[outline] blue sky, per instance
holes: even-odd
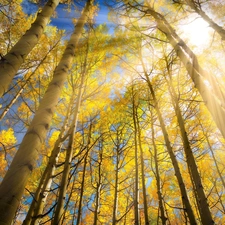
[[[52,18],[51,20],[51,24],[58,27],[60,29],[64,29],[68,31],[72,31],[74,27],[72,21],[73,18],[78,18],[79,16],[72,8],[70,12],[66,11],[67,5],[63,4],[59,4],[57,8],[57,18]],[[109,26],[110,24],[110,23],[107,18],[108,10],[106,6],[100,1],[98,4],[99,4],[100,9],[97,17],[96,18],[96,22],[97,26],[98,24],[107,23]],[[27,0],[23,0],[22,6],[25,13],[26,13],[29,15],[34,13],[37,12],[38,8],[39,7],[35,4],[31,3]],[[43,4],[48,1],[46,0],[41,0],[42,4]]]

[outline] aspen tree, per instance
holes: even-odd
[[[153,120],[153,113],[151,108],[150,108],[151,122],[151,132],[152,144],[154,153],[153,156],[155,164],[155,176],[157,188],[158,201],[160,213],[160,217],[162,222],[162,225],[166,225],[167,221],[167,216],[166,218],[163,202],[163,197],[161,189],[161,183],[159,170],[158,159],[158,154],[157,147],[155,141],[155,134]]]
[[[72,161],[73,152],[74,139],[74,135],[76,131],[77,127],[79,112],[82,99],[83,89],[85,79],[87,63],[87,58],[86,56],[85,60],[83,72],[81,75],[81,82],[79,87],[78,94],[75,107],[73,120],[71,123],[71,128],[72,128],[69,135],[69,139],[68,146],[66,152],[66,157],[64,165],[63,173],[59,191],[59,196],[58,196],[56,209],[54,214],[54,218],[52,222],[52,224],[62,224],[62,219],[64,204],[66,193],[68,179],[70,170],[70,166]]]
[[[119,184],[119,146],[116,146],[116,157],[115,168],[116,166],[115,171],[115,182],[114,186],[115,186],[114,191],[114,195],[113,212],[112,221],[112,225],[116,225],[117,221],[118,204],[118,192],[119,186],[118,188]]]
[[[77,216],[77,220],[76,224],[79,225],[80,223],[81,218],[82,214],[82,202],[84,193],[85,183],[85,177],[87,162],[88,152],[87,152],[84,159],[83,171],[81,172],[83,172],[82,175],[81,187],[80,194],[79,202]]]
[[[137,132],[138,144],[140,152],[141,171],[141,177],[142,187],[143,195],[144,209],[145,225],[149,225],[148,211],[147,196],[146,192],[145,175],[145,167],[143,151],[141,136],[141,130],[138,116],[137,107],[135,109],[135,114],[137,125]]]
[[[68,221],[70,221],[69,217],[70,217],[71,212],[68,211],[71,210],[69,207],[72,201],[72,197],[74,193],[73,189],[74,190],[76,185],[76,181],[75,177],[76,177],[78,172],[78,168],[80,164],[83,160],[84,159],[82,156],[82,159],[77,161],[74,166],[73,170],[72,170],[70,175],[68,179],[68,186],[70,186],[70,190],[68,194],[68,198],[65,201],[64,209],[63,212],[61,222],[62,220],[61,224],[68,224]],[[76,198],[74,208],[77,208],[77,205],[78,201]]]
[[[103,137],[100,138],[98,145],[98,158],[96,162],[97,164],[97,170],[96,175],[97,173],[96,185],[93,184],[93,186],[96,190],[95,197],[95,201],[94,199],[95,204],[93,212],[94,214],[93,225],[97,225],[98,223],[98,219],[100,211],[100,204],[101,194],[103,183],[102,165],[103,161]]]
[[[114,180],[115,180],[113,185],[114,187],[114,195],[113,204],[112,221],[112,225],[116,225],[117,223],[118,204],[118,199],[119,181],[119,165],[120,155],[120,151],[122,151],[121,147],[120,149],[120,144],[122,147],[122,143],[120,141],[119,132],[120,131],[116,130],[116,136],[114,141],[113,133],[112,135],[109,127],[109,131],[110,137],[114,145],[113,150],[115,147],[115,153],[113,154],[115,158],[115,169]],[[111,126],[111,123],[110,124]],[[113,128],[114,130],[114,127]]]
[[[224,128],[223,123],[225,116],[225,95],[224,91],[220,89],[215,78],[211,75],[207,74],[207,72],[202,69],[199,64],[196,56],[185,43],[176,33],[171,26],[161,14],[155,11],[149,5],[146,13],[147,13],[154,17],[157,23],[157,28],[164,33],[175,50],[178,56],[184,65],[190,76],[192,80],[199,92],[205,104],[212,116],[217,126],[221,132],[224,138],[225,136],[225,126]],[[211,86],[210,90],[205,81],[204,80],[208,80]]]
[[[113,143],[114,169],[115,172],[113,180],[114,180],[113,185],[113,192],[114,198],[113,200],[112,225],[115,225],[119,223],[128,212],[126,212],[123,216],[119,208],[119,202],[120,198],[119,193],[123,192],[123,187],[122,185],[128,176],[127,174],[120,175],[122,174],[121,173],[124,168],[125,157],[128,151],[131,150],[130,141],[131,138],[132,140],[132,134],[128,133],[127,126],[126,122],[121,123],[121,115],[118,115],[118,109],[117,109],[111,113],[116,114],[120,118],[116,118],[116,122],[115,120],[109,122],[109,131],[110,139],[111,139]],[[117,108],[121,109],[121,105]],[[126,177],[124,179],[123,175]],[[131,209],[129,207],[128,211]]]
[[[88,0],[84,10],[76,25],[75,29],[68,43],[60,62],[54,72],[52,81],[51,81],[38,109],[24,138],[0,186],[0,224],[9,225],[12,221],[18,206],[28,179],[33,169],[36,165],[36,161],[38,157],[38,152],[44,140],[57,104],[60,93],[66,79],[68,71],[71,65],[78,42],[90,8],[92,1]]]
[[[43,173],[39,182],[39,184],[34,195],[33,200],[29,208],[28,212],[24,221],[23,220],[23,225],[27,225],[34,224],[38,221],[40,215],[42,215],[43,209],[50,189],[52,182],[52,177],[54,176],[56,167],[56,163],[57,163],[63,141],[66,140],[69,135],[70,131],[71,127],[70,129],[66,131],[67,125],[68,127],[68,122],[69,116],[71,113],[73,102],[74,102],[75,94],[73,93],[69,103],[67,113],[60,131],[60,133],[55,143],[50,155],[48,163]]]
[[[79,225],[82,217],[82,208],[83,202],[82,204],[85,189],[85,185],[86,171],[87,164],[89,152],[91,150],[92,146],[90,146],[92,135],[93,119],[90,119],[90,122],[87,140],[87,151],[85,153],[83,165],[82,178],[81,182],[80,195],[78,204],[78,208],[77,215],[76,224]]]
[[[134,131],[134,144],[135,150],[134,148],[135,154],[135,178],[134,195],[134,210],[135,220],[134,224],[137,225],[141,224],[140,223],[139,205],[139,175],[138,158],[138,139],[137,126],[136,115],[135,115],[137,104],[138,99],[137,94],[134,90],[134,86],[132,84],[132,112]]]
[[[29,30],[26,31],[26,32],[20,39],[5,56],[2,57],[0,61],[0,97],[6,92],[9,86],[24,60],[29,53],[35,46],[40,38],[44,30],[55,10],[60,0],[49,0],[43,8],[41,12],[37,14],[36,20],[34,22],[31,26]]]
[[[171,70],[172,62],[168,62],[168,60],[165,55],[166,66],[169,78],[165,78],[167,82],[169,91],[170,92],[173,105],[177,118],[180,129],[185,154],[189,171],[192,178],[197,197],[196,201],[198,202],[200,216],[203,224],[214,223],[212,219],[211,213],[207,202],[207,198],[204,192],[202,183],[200,175],[198,171],[197,165],[191,148],[187,134],[181,110],[179,106],[178,99],[175,90],[171,81]]]
[[[153,100],[153,102],[157,115],[164,138],[167,150],[169,154],[174,168],[175,174],[177,179],[181,194],[182,200],[184,206],[191,224],[197,224],[188,196],[185,186],[180,170],[176,157],[171,146],[171,145],[166,128],[161,112],[159,108],[157,99],[156,98],[154,90],[146,70],[145,67],[142,57],[141,52],[140,53],[141,62],[143,69],[144,75],[148,86],[150,90]]]

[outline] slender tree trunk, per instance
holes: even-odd
[[[62,218],[62,222],[61,223],[62,225],[65,224],[64,222],[67,216],[68,209],[70,202],[71,199],[74,192],[73,190],[74,190],[76,182],[76,176],[75,172],[77,172],[77,169],[79,165],[83,160],[84,159],[80,160],[76,163],[75,167],[71,173],[68,179],[68,181],[67,185],[69,185],[71,182],[72,177],[73,179],[73,181],[70,189],[70,193],[68,193],[68,197],[64,207]],[[78,201],[76,198],[75,202],[76,200],[75,207],[76,207]],[[69,211],[71,211],[70,209]],[[78,199],[78,196],[77,197]]]
[[[54,148],[52,156],[51,156],[53,160],[53,154],[54,156],[55,161],[54,165],[49,163],[44,172],[39,183],[39,185],[35,193],[34,199],[33,200],[31,204],[25,220],[24,219],[23,225],[26,225],[35,224],[35,221],[39,221],[39,217],[42,212],[42,207],[40,206],[44,205],[51,185],[52,179],[52,177],[54,173],[55,164],[57,162],[58,153],[59,153],[60,148],[59,146],[55,148]],[[54,166],[53,167],[51,170],[50,165]],[[49,170],[50,168],[50,172]]]
[[[76,131],[77,127],[78,118],[80,106],[81,104],[82,94],[85,76],[86,70],[86,61],[85,63],[84,70],[81,76],[81,81],[78,93],[76,105],[74,113],[74,117],[72,123],[72,127],[71,132],[69,138],[68,146],[66,152],[66,156],[62,178],[60,185],[59,194],[57,201],[57,204],[56,209],[54,214],[54,218],[52,222],[53,225],[58,225],[62,223],[63,208],[66,196],[67,186],[70,169],[72,160],[73,153],[74,139],[74,135]]]
[[[164,122],[160,111],[157,104],[156,99],[154,96],[154,102],[160,124],[163,134],[166,144],[167,149],[171,159],[175,172],[181,193],[182,199],[185,209],[186,210],[191,224],[197,224],[195,220],[194,214],[189,201],[185,186],[180,170],[176,157],[172,149],[168,136]],[[152,93],[154,93],[153,91]]]
[[[216,185],[215,184],[215,189],[218,196],[218,200],[220,204],[221,205],[220,210],[224,215],[225,213],[225,207],[222,197],[223,193],[220,193],[222,192],[218,190]]]
[[[135,150],[134,148],[135,154],[135,178],[134,195],[134,209],[135,221],[135,225],[139,225],[140,221],[139,208],[139,177],[138,160],[138,143],[137,136],[137,123],[135,113],[137,105],[137,99],[136,92],[135,94],[133,88],[132,91],[132,110],[133,110],[132,114],[133,118],[134,132],[134,144]]]
[[[38,188],[39,193],[40,193],[38,198],[37,199],[36,206],[34,209],[33,217],[32,218],[31,225],[35,225],[40,223],[39,218],[41,218],[46,202],[48,195],[50,191],[54,175],[55,175],[56,164],[57,164],[62,142],[68,137],[68,133],[67,135],[63,137],[63,141],[62,139],[56,142],[55,147],[51,155],[50,160],[46,168],[46,176],[43,178],[45,179],[43,185],[42,184],[40,191]],[[58,147],[57,145],[58,143]]]
[[[90,124],[88,139],[87,147],[87,151],[86,155],[84,159],[84,163],[83,170],[81,186],[79,202],[77,216],[77,220],[76,225],[79,225],[80,223],[81,218],[82,214],[82,204],[83,196],[85,188],[85,177],[86,173],[87,159],[89,150],[89,146],[91,138],[92,126],[92,124]]]
[[[163,118],[160,111],[153,87],[146,71],[142,58],[142,56],[140,55],[144,72],[145,77],[152,96],[154,105],[160,124],[164,138],[166,146],[172,162],[174,168],[181,194],[182,201],[184,205],[185,209],[187,213],[191,224],[197,224],[195,218],[191,205],[189,201],[187,193],[180,170],[176,157],[171,146],[170,142]]]
[[[25,186],[30,175],[36,165],[36,163],[38,156],[38,152],[44,140],[57,104],[60,93],[65,81],[66,81],[68,70],[70,68],[77,44],[83,28],[84,23],[85,23],[91,2],[91,0],[88,0],[86,7],[76,25],[75,30],[70,39],[60,62],[54,72],[53,77],[36,113],[26,134],[2,182],[0,186],[0,224],[10,225],[12,221],[21,198],[24,191]]]
[[[124,222],[123,225],[127,225],[127,213],[126,213],[124,218]],[[127,212],[129,207],[128,202],[129,200],[127,196],[127,198],[126,201],[127,199],[126,204],[126,210]]]
[[[137,129],[138,143],[140,151],[141,167],[141,175],[142,185],[143,195],[144,209],[145,225],[149,225],[148,211],[147,196],[146,192],[145,177],[145,166],[143,152],[141,136],[141,131],[139,121],[137,110],[137,108],[136,107],[135,113],[137,125]]]
[[[225,126],[223,126],[225,115],[225,96],[224,92],[220,88],[216,79],[201,68],[199,64],[196,56],[185,43],[176,33],[174,30],[162,15],[156,12],[149,6],[147,12],[154,17],[157,23],[157,28],[164,33],[175,50],[180,59],[186,68],[192,80],[199,92],[205,104],[212,116],[217,126],[221,132],[225,139]],[[211,86],[211,90],[204,81],[204,79],[209,81]]]
[[[64,165],[64,168],[60,185],[59,191],[59,195],[57,199],[57,204],[56,209],[54,213],[54,218],[52,221],[52,225],[58,225],[62,224],[62,221],[64,209],[64,203],[66,199],[66,194],[68,181],[70,169],[71,167],[72,158],[73,150],[73,146],[74,140],[73,142],[74,137],[74,133],[71,133],[69,137],[69,142],[68,147],[66,151],[66,157]],[[74,132],[74,129],[72,129],[72,132]]]
[[[192,0],[185,0],[185,1],[190,7],[191,8],[199,15],[200,15],[202,19],[206,21],[210,26],[213,29],[220,35],[222,40],[225,40],[225,30],[211,19],[201,8],[196,5],[196,3]]]
[[[151,124],[152,138],[152,143],[154,151],[154,155],[155,169],[155,175],[157,188],[157,192],[159,205],[160,214],[160,218],[162,222],[162,225],[166,225],[167,217],[166,218],[164,208],[163,201],[163,197],[161,191],[161,185],[159,169],[158,160],[158,156],[157,147],[155,141],[155,135],[154,130],[153,119],[152,110],[150,109],[151,116],[152,120]]]
[[[113,210],[113,214],[112,225],[116,225],[117,221],[117,217],[118,205],[118,185],[119,185],[118,181],[119,177],[118,179],[119,167],[119,157],[118,148],[116,151],[116,158],[115,167],[116,165],[115,172],[115,182],[114,186],[115,184],[114,193],[114,199]]]
[[[102,186],[101,183],[98,183],[97,186],[97,190],[95,204],[94,216],[94,220],[93,225],[97,225],[98,223],[98,217],[100,205],[100,201],[101,191]],[[101,175],[100,173],[99,182],[101,182]]]
[[[203,224],[207,224],[208,219],[204,218],[209,216],[206,215],[211,215],[207,201],[207,199],[204,192],[200,176],[197,167],[191,148],[189,142],[184,125],[184,123],[180,109],[178,105],[177,98],[176,100],[174,100],[175,104],[174,106],[180,129],[184,148],[186,158],[189,172],[192,179],[193,186],[196,193],[196,200],[198,203],[198,209],[200,214],[201,220]],[[175,98],[174,96],[171,98]]]
[[[82,203],[84,191],[85,183],[85,177],[86,169],[87,161],[88,153],[86,153],[86,155],[84,159],[84,163],[83,170],[82,179],[81,186],[80,195],[78,209],[77,216],[77,220],[76,225],[79,225],[80,223],[81,218],[82,214]]]
[[[177,97],[172,82],[166,79],[171,97],[173,105],[177,118],[180,129],[185,154],[189,171],[190,174],[193,180],[194,188],[196,192],[197,196],[197,200],[199,204],[199,210],[201,218],[202,223],[205,224],[214,224],[211,214],[208,203],[207,202],[207,198],[204,192],[199,172],[198,171],[197,165],[189,142],[184,123],[184,120],[179,106]],[[167,61],[167,68],[169,75],[170,77],[171,75],[169,66]]]
[[[20,39],[16,44],[0,61],[0,97],[6,92],[13,78],[16,74],[24,60],[29,53],[35,46],[40,38],[53,13],[54,13],[55,9],[59,3],[59,0],[49,0],[44,7],[40,13],[38,13],[36,19],[29,30],[26,31],[26,32]]]
[[[102,185],[102,167],[103,153],[101,148],[99,154],[98,171],[98,178],[96,190],[95,206],[94,213],[94,220],[93,225],[97,225],[98,223],[98,215],[100,211],[100,201]]]

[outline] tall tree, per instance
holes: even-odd
[[[196,192],[197,200],[202,223],[205,224],[210,223],[214,224],[207,200],[207,198],[204,192],[202,183],[200,175],[197,166],[190,144],[187,134],[184,122],[178,101],[178,99],[174,88],[171,80],[171,76],[172,72],[171,72],[173,65],[173,58],[171,63],[165,55],[166,66],[168,75],[168,78],[166,78],[170,93],[175,113],[176,113],[177,118],[180,129],[184,149],[188,166],[194,185],[194,188]]]
[[[71,128],[69,136],[68,146],[66,150],[66,157],[63,172],[62,178],[59,191],[59,196],[58,196],[56,209],[54,215],[54,219],[52,223],[53,224],[62,224],[62,218],[64,203],[66,194],[67,186],[69,175],[72,158],[74,150],[73,148],[74,144],[74,135],[76,131],[77,127],[79,112],[82,99],[83,89],[85,78],[86,72],[87,62],[85,59],[84,66],[81,76],[81,80],[80,84],[76,101],[76,107],[75,105],[74,115],[73,119],[71,123]]]
[[[144,74],[145,78],[151,93],[153,101],[154,106],[156,110],[157,114],[160,124],[163,134],[168,152],[172,161],[175,172],[179,186],[184,206],[189,218],[191,224],[197,224],[187,193],[185,186],[180,170],[176,157],[171,146],[171,145],[163,118],[160,110],[159,107],[153,87],[145,67],[142,57],[141,53],[140,52],[140,57],[141,57]]]
[[[51,154],[49,158],[49,160],[42,175],[32,201],[25,219],[23,223],[23,225],[30,225],[31,223],[35,224],[38,220],[43,211],[48,194],[50,190],[53,179],[54,174],[55,176],[56,165],[58,161],[59,156],[63,141],[66,140],[70,133],[71,128],[71,126],[67,132],[66,133],[66,128],[68,125],[69,117],[71,113],[72,107],[74,100],[75,94],[73,94],[70,100],[70,101],[66,115],[61,129],[57,139],[54,144],[54,146],[52,150],[51,149]]]
[[[38,151],[45,138],[45,136],[50,125],[51,119],[59,97],[62,88],[67,76],[67,72],[71,65],[72,60],[84,25],[86,21],[87,17],[92,1],[87,1],[86,7],[83,12],[76,25],[75,29],[59,64],[55,70],[52,80],[41,102],[38,110],[35,115],[29,128],[10,166],[10,168],[4,178],[0,186],[0,221],[6,224],[10,224],[14,216],[22,195],[29,176],[36,165],[36,160],[38,156]]]
[[[138,96],[136,92],[135,88],[132,84],[131,99],[132,97],[132,112],[134,131],[134,139],[135,163],[135,176],[134,195],[134,207],[135,221],[134,225],[139,225],[140,223],[139,201],[139,162],[138,157],[139,159],[138,148],[138,131],[136,114],[138,103]]]
[[[141,179],[142,187],[143,197],[144,211],[145,225],[149,225],[148,211],[147,196],[146,188],[145,175],[145,168],[144,153],[142,143],[142,139],[140,123],[139,119],[138,110],[138,105],[139,99],[137,99],[136,101],[135,107],[133,113],[134,113],[134,117],[136,117],[135,121],[136,121],[137,136],[137,140],[140,153],[140,157],[141,173]]]
[[[159,205],[160,217],[161,220],[163,225],[166,225],[167,218],[165,212],[163,201],[163,197],[162,192],[160,175],[159,170],[158,156],[158,152],[155,140],[155,134],[153,120],[153,114],[152,109],[150,109],[151,123],[151,130],[152,140],[153,152],[153,156],[155,164],[155,176],[157,187],[157,192]]]

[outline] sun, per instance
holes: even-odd
[[[195,18],[191,17],[193,18],[189,18],[182,22],[182,25],[179,26],[179,28],[186,40],[192,45],[196,46],[197,48],[201,48],[208,45],[210,41],[210,29],[209,24],[202,19],[200,18]]]

